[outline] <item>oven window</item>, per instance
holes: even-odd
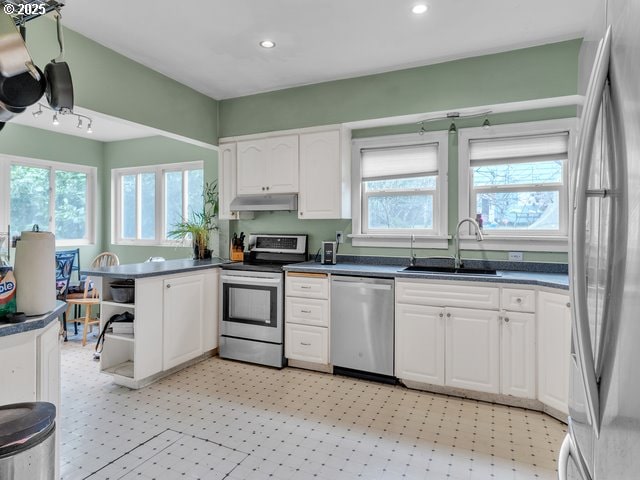
[[[261,325],[272,327],[277,327],[276,306],[277,308],[277,287],[267,287],[229,284],[224,284],[223,294],[224,310],[224,321]]]

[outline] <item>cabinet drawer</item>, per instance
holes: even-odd
[[[498,310],[500,303],[499,287],[493,287],[462,285],[458,285],[453,282],[444,282],[434,283],[415,280],[397,280],[396,285],[396,303],[453,307],[464,307],[468,308]]]
[[[328,340],[328,328],[293,324],[286,323],[285,328],[285,356],[289,359],[322,364],[328,364],[329,353]]]
[[[322,299],[312,299],[297,297],[286,297],[285,318],[286,322],[309,325],[328,327],[329,323],[329,301]]]
[[[501,308],[505,310],[519,312],[535,312],[535,291],[529,290],[506,288],[502,288]]]
[[[286,296],[295,296],[308,298],[329,299],[329,281],[327,277],[292,275],[287,275],[286,282]]]

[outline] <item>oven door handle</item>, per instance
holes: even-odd
[[[220,278],[223,283],[228,283],[248,285],[274,285],[276,286],[282,283],[282,279],[275,279],[260,277],[238,276],[234,276],[222,275]]]

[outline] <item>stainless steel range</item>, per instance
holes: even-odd
[[[284,349],[284,280],[283,265],[305,261],[307,257],[307,235],[287,235],[255,234],[249,236],[249,249],[244,262],[222,265],[221,288],[221,320],[219,353],[221,357],[281,368],[285,366]]]

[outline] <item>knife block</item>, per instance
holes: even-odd
[[[244,253],[242,248],[238,248],[231,245],[230,248],[230,260],[233,261],[240,261],[240,262],[244,260]]]

